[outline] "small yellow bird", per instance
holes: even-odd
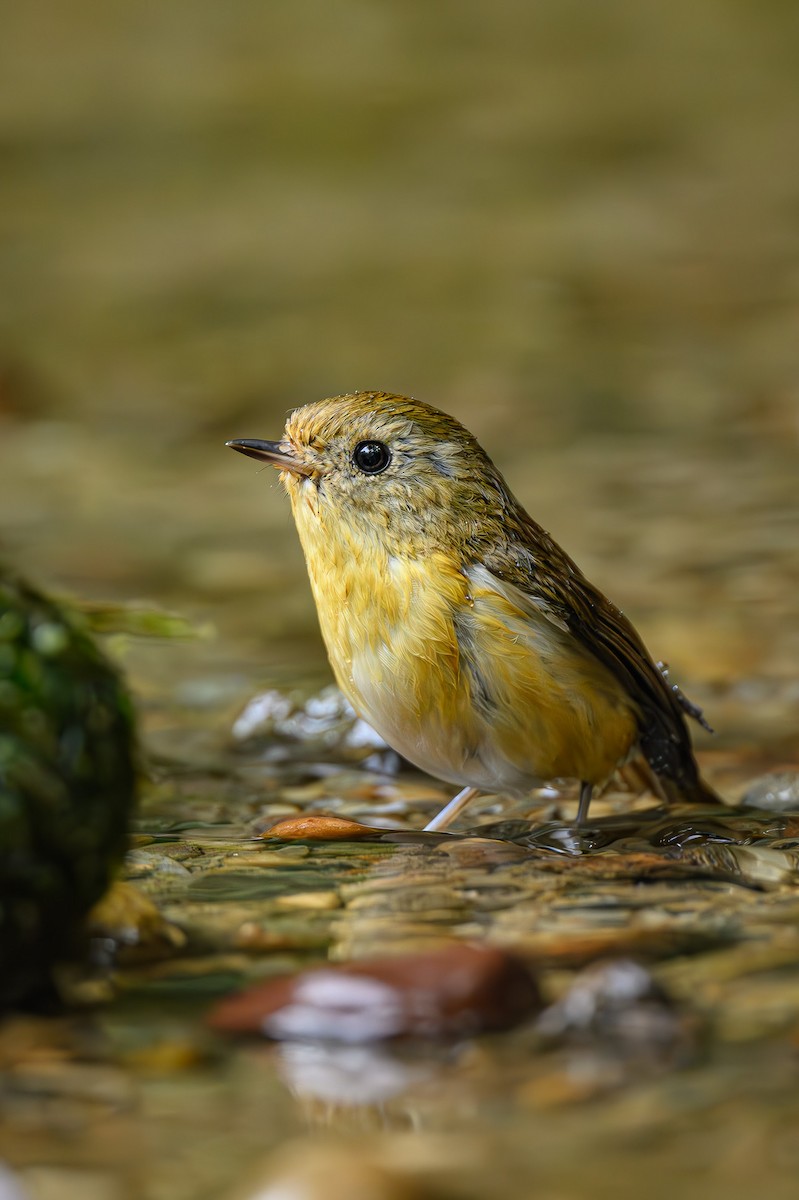
[[[585,822],[593,790],[635,757],[649,764],[648,775],[661,798],[717,803],[718,798],[700,777],[683,714],[704,719],[652,660],[631,623],[581,572],[568,556],[522,508],[476,439],[452,417],[413,399],[382,392],[359,392],[306,405],[289,415],[282,441],[232,440],[228,447],[280,468],[305,556],[324,640],[337,682],[355,710],[396,750],[421,769],[463,789],[425,828],[442,829],[479,790],[522,795],[546,781],[571,778],[581,783],[577,823]]]

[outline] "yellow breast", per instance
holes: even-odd
[[[628,754],[636,737],[635,715],[628,697],[612,675],[563,629],[534,607],[522,609],[482,567],[464,572],[454,558],[438,551],[422,559],[388,554],[378,537],[355,536],[319,503],[312,486],[292,489],[292,502],[328,654],[339,685],[356,710],[397,750],[422,769],[460,786],[524,792],[537,783],[556,778],[573,778],[602,782]]]

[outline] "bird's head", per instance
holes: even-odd
[[[386,551],[417,557],[442,549],[464,553],[486,536],[514,503],[498,471],[472,435],[457,420],[417,400],[371,390],[315,402],[290,413],[281,441],[233,440],[226,445],[280,469],[297,521],[317,519],[330,537],[345,529],[368,545],[377,539]]]

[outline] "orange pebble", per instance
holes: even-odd
[[[284,840],[317,840],[321,841],[336,840],[359,840],[374,839],[380,837],[384,831],[347,819],[329,815],[319,814],[282,819],[257,835],[263,838],[278,838]]]

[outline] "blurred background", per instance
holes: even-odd
[[[476,432],[525,504],[639,625],[655,655],[667,659],[728,734],[785,737],[795,728],[799,670],[796,460],[799,414],[799,7],[785,0],[637,2],[390,0],[127,4],[117,0],[42,0],[5,17],[0,59],[0,554],[49,587],[91,598],[157,602],[217,627],[215,642],[186,650],[178,673],[213,675],[232,700],[252,683],[327,676],[289,509],[273,478],[222,447],[230,436],[279,437],[287,409],[341,391],[378,387],[413,394],[452,412]]]

